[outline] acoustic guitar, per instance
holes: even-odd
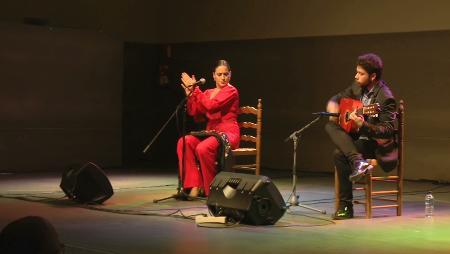
[[[339,105],[340,112],[339,113],[339,125],[348,133],[352,133],[357,131],[358,127],[354,121],[349,118],[349,115],[354,111],[356,111],[356,114],[360,116],[367,116],[376,117],[381,109],[379,104],[377,103],[364,106],[361,101],[353,99],[347,98],[341,98]]]

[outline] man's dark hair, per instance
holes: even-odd
[[[382,75],[383,67],[383,63],[380,57],[377,55],[373,53],[369,53],[359,56],[357,59],[357,65],[362,67],[370,75],[373,73],[377,74],[376,75],[376,80],[380,80]]]

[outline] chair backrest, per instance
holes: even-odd
[[[397,131],[398,153],[398,166],[397,164],[398,175],[400,180],[400,184],[403,184],[403,180],[404,160],[404,146],[405,120],[405,116],[404,101],[400,99],[397,114],[397,118],[398,124]]]
[[[253,121],[243,121],[239,122],[239,126],[241,130],[246,129],[254,129],[255,131],[255,136],[251,135],[246,132],[242,134],[240,139],[242,145],[242,142],[250,142],[255,144],[255,148],[259,151],[261,143],[261,139],[262,117],[262,101],[263,100],[259,99],[258,100],[257,108],[250,106],[242,106],[240,109],[240,115],[253,115],[257,118]]]
[[[237,161],[233,167],[233,170],[250,170],[254,171],[257,176],[260,172],[261,146],[262,114],[262,100],[258,98],[258,103],[257,108],[249,106],[244,106],[240,108],[239,120],[239,124],[241,131],[240,144],[240,148],[232,150],[235,157],[246,156],[254,156],[254,164],[252,161],[250,164],[246,163],[237,163]]]

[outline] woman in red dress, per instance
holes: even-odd
[[[181,78],[182,86],[185,90],[186,96],[189,96],[187,103],[187,111],[189,115],[193,116],[195,121],[207,120],[207,125],[206,130],[225,134],[229,142],[232,150],[238,148],[240,137],[240,130],[237,122],[237,118],[239,110],[239,95],[237,89],[229,83],[231,76],[231,70],[227,61],[223,60],[219,60],[213,72],[213,77],[216,84],[215,88],[206,90],[202,92],[198,86],[192,86],[196,81],[195,76],[190,76],[186,73],[182,73]],[[185,138],[186,145],[184,147],[185,160],[183,170],[183,138],[180,138],[177,145],[177,151],[179,162],[180,177],[184,175],[183,189],[190,190],[189,196],[194,197],[198,196],[201,188],[207,197],[209,193],[209,187],[217,172],[216,165],[219,142],[214,136],[210,136],[203,139],[192,135],[186,135]]]

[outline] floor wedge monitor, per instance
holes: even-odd
[[[224,216],[237,222],[253,225],[270,225],[276,223],[284,214],[286,210],[286,205],[279,191],[272,181],[267,176],[245,174],[228,172],[220,172],[214,179],[210,187],[210,193],[207,200],[207,205],[210,212],[215,216]]]
[[[100,204],[111,197],[113,194],[113,189],[110,182],[101,168],[92,162],[89,162],[79,168],[67,170],[63,174],[60,186],[68,198],[80,203],[89,203]]]

